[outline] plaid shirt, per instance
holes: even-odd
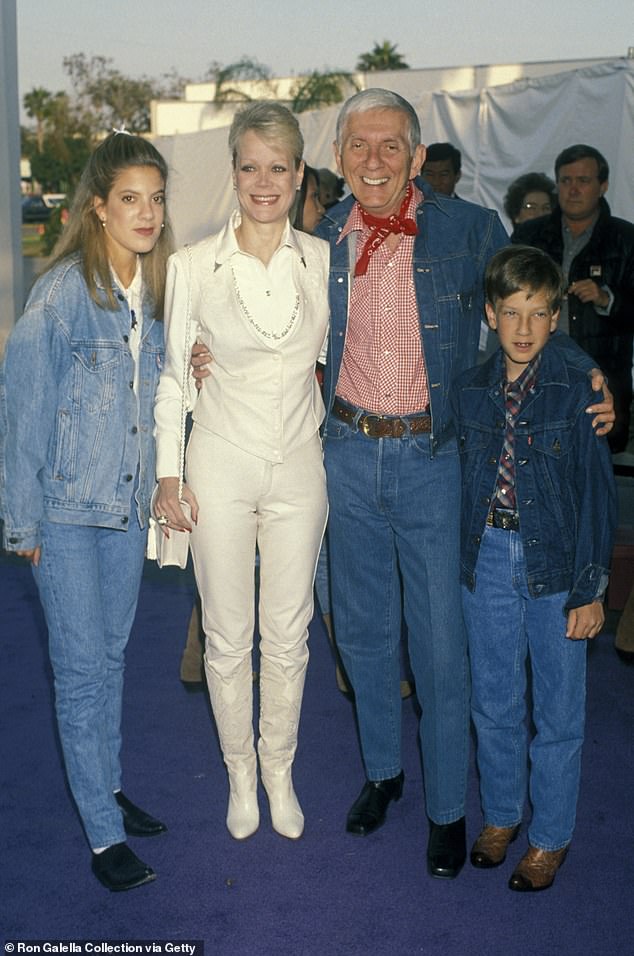
[[[515,424],[523,403],[527,396],[535,387],[543,353],[541,350],[525,368],[516,380],[510,382],[504,379],[502,385],[505,402],[505,410],[506,424],[503,448],[500,457],[495,492],[492,502],[492,508],[498,507],[516,510],[514,445],[515,441]]]
[[[423,411],[429,406],[429,392],[420,331],[420,321],[414,285],[412,259],[415,236],[401,235],[399,244],[392,253],[385,242],[371,256],[367,273],[353,279],[343,360],[336,391],[337,395],[351,404],[377,414],[400,416]],[[337,242],[343,241],[352,233],[356,233],[356,255],[357,261],[371,231],[363,222],[359,206],[356,202]],[[416,210],[424,198],[415,185],[406,215],[416,219]]]

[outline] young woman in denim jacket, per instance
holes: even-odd
[[[167,165],[152,144],[122,131],[111,134],[96,148],[83,172],[68,222],[46,271],[34,286],[23,315],[8,340],[3,372],[2,517],[4,521],[4,547],[31,561],[48,628],[50,658],[54,674],[56,713],[68,780],[91,848],[93,873],[110,890],[125,890],[152,880],[156,874],[125,844],[126,834],[145,836],[163,832],[166,827],[130,802],[121,791],[120,732],[124,653],[134,618],[143,567],[150,495],[156,473],[151,414],[163,356],[162,305],[170,238],[164,215]]]

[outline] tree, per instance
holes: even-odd
[[[134,79],[125,76],[118,70],[112,67],[112,59],[101,56],[86,57],[83,53],[63,58],[63,66],[72,83],[76,98],[76,107],[80,122],[92,129],[94,135],[107,130],[124,126],[131,132],[146,132],[150,126],[150,102],[160,95],[160,85],[146,77]]]
[[[409,65],[404,60],[402,55],[397,52],[397,44],[392,44],[385,40],[382,44],[376,43],[371,51],[363,54],[359,57],[356,69],[362,72],[387,71],[409,69]]]
[[[207,77],[215,83],[214,103],[218,106],[234,102],[247,102],[254,98],[245,91],[232,84],[249,81],[263,84],[266,90],[270,91],[271,69],[246,55],[239,60],[226,66],[214,61],[208,70]]]
[[[45,123],[50,114],[50,108],[53,95],[48,90],[41,88],[34,88],[28,93],[24,95],[23,100],[24,108],[28,117],[36,121],[36,129],[35,136],[37,152],[41,154],[42,150],[45,132]]]
[[[32,178],[41,185],[43,191],[58,192],[68,192],[72,190],[90,151],[92,144],[90,130],[79,122],[67,93],[59,92],[54,94],[42,88],[37,88],[24,95],[23,103],[28,116],[36,121],[35,132],[22,128],[21,139],[22,155],[30,160]]]
[[[291,108],[293,112],[300,113],[309,110],[322,108],[342,102],[351,89],[356,91],[358,89],[350,73],[342,71],[329,71],[325,72],[313,71],[307,76],[299,79],[291,90]]]

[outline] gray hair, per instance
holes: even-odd
[[[252,130],[267,143],[285,146],[293,159],[297,169],[303,157],[304,142],[298,121],[289,109],[277,103],[268,101],[260,101],[251,103],[236,113],[230,128],[228,144],[232,155],[232,162],[235,168],[240,140],[245,133]]]
[[[344,132],[348,120],[351,115],[375,109],[389,109],[400,110],[406,114],[408,121],[408,140],[412,155],[421,142],[421,133],[419,119],[412,105],[405,99],[395,92],[379,88],[371,88],[355,94],[346,101],[339,114],[336,126],[336,140],[338,151],[342,150]]]

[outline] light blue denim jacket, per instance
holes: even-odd
[[[425,196],[417,211],[419,234],[415,237],[413,256],[414,281],[419,312],[421,336],[430,390],[430,408],[432,419],[431,453],[454,435],[448,398],[450,385],[456,374],[477,362],[481,322],[484,317],[484,271],[491,256],[500,248],[508,244],[508,238],[496,212],[465,201],[438,195],[417,178],[415,183]],[[323,430],[327,437],[330,428],[337,429],[339,423],[330,417],[343,355],[348,315],[351,266],[351,237],[337,245],[337,240],[348,218],[354,199],[350,196],[327,212],[315,234],[330,241],[330,271],[329,288],[331,323],[327,359],[324,376],[324,400],[328,415]]]
[[[132,490],[137,482],[135,497],[138,520],[143,528],[149,512],[149,499],[155,483],[155,456],[153,436],[153,403],[164,354],[162,322],[154,320],[150,303],[144,303],[139,362],[138,395],[133,391],[134,362],[128,343],[130,316],[126,299],[115,286],[115,294],[121,303],[116,311],[98,307],[88,294],[77,256],[71,256],[40,278],[34,286],[23,315],[9,337],[0,377],[1,424],[0,509],[4,524],[4,546],[9,550],[29,550],[41,544],[40,524],[42,520],[126,530],[131,517]]]

